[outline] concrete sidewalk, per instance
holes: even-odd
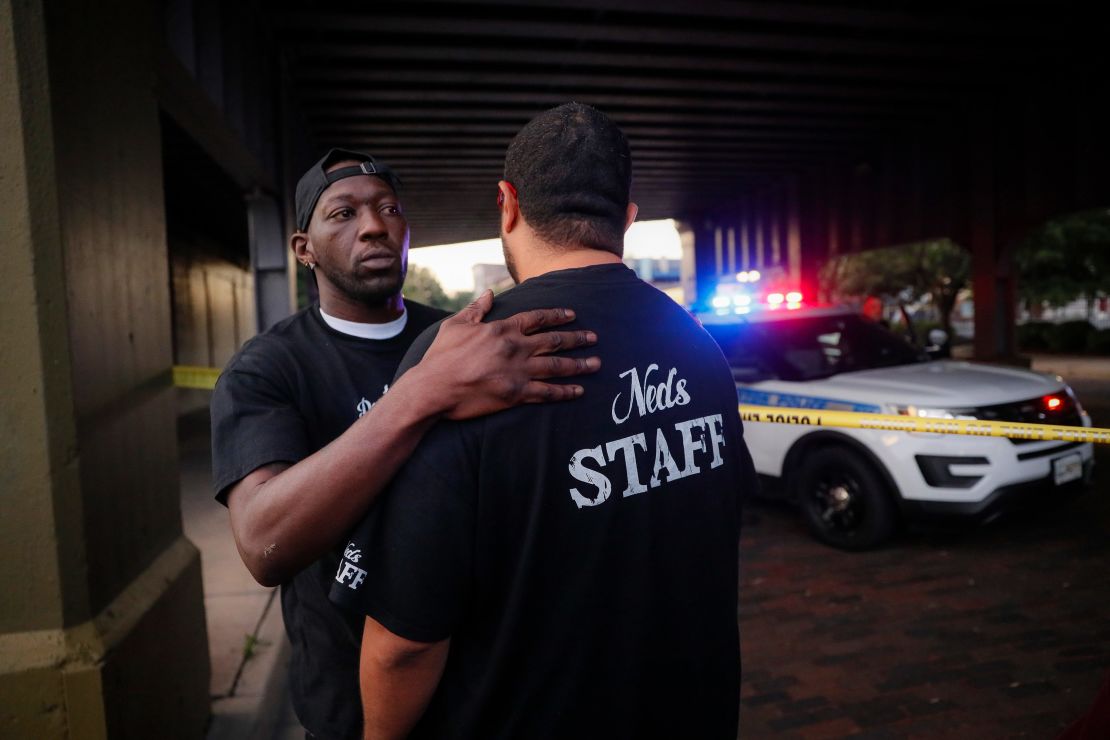
[[[1076,355],[1022,352],[1018,358],[1028,360],[1030,369],[1040,372],[1048,372],[1058,374],[1067,381],[1076,380],[1110,380],[1110,356]],[[961,344],[952,349],[952,358],[959,360],[973,360],[973,346],[969,344]]]
[[[1066,381],[1079,380],[1089,380],[1110,381],[1110,356],[1086,356],[1043,354],[1032,354],[1032,369],[1042,372],[1053,372],[1063,377]]]
[[[257,584],[240,560],[229,525],[227,511],[214,500],[211,484],[209,417],[205,408],[179,417],[178,426],[182,517],[186,536],[200,549],[211,667],[212,714],[207,740],[270,740],[275,737],[304,737],[288,708],[287,690],[289,646],[283,627],[278,589],[265,588]]]

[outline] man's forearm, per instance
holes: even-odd
[[[454,420],[488,414],[520,403],[574,399],[583,393],[581,385],[541,382],[547,379],[594,372],[600,367],[599,359],[558,357],[548,353],[595,344],[597,336],[585,330],[536,332],[574,320],[573,312],[562,309],[533,310],[484,325],[481,320],[493,303],[488,291],[468,307],[444,321],[422,361],[407,371],[369,412],[333,442],[295,465],[275,464],[251,472],[231,489],[228,498],[232,527],[241,557],[254,577],[264,586],[283,583],[337,544],[340,538],[356,525],[435,420],[443,414]]]
[[[433,643],[415,643],[395,635],[373,619],[367,617],[362,643],[360,669],[360,685],[363,707],[365,740],[387,740],[406,737],[423,713],[441,678],[449,650],[449,640]]]
[[[253,486],[249,478],[232,490],[228,503],[241,556],[254,577],[265,586],[280,585],[336,545],[368,509],[443,410],[421,381],[421,372],[418,365],[396,382],[365,416],[354,423],[345,433],[312,455]]]

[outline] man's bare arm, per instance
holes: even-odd
[[[395,635],[375,620],[368,617],[365,624],[361,650],[360,675],[360,687],[363,708],[365,740],[389,740],[406,737],[423,713],[441,678],[449,650],[450,639],[432,643],[417,643]]]
[[[294,465],[278,463],[255,470],[230,489],[227,500],[234,537],[243,561],[259,584],[271,586],[284,582],[330,549],[357,523],[434,422],[441,417],[463,419],[490,413],[521,403],[568,400],[581,396],[581,385],[546,383],[547,379],[595,372],[600,366],[599,358],[566,358],[548,353],[594,344],[596,336],[587,331],[536,331],[573,320],[573,314],[560,309],[529,311],[500,321],[480,323],[492,304],[492,295],[487,292],[464,310],[445,320],[423,360],[406,372],[368,412],[332,443]]]

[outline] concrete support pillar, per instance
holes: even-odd
[[[798,181],[793,189],[795,205],[794,209],[797,232],[798,247],[797,252],[798,276],[796,284],[807,302],[824,302],[826,298],[820,278],[820,271],[830,259],[826,221],[826,207],[820,181]]]
[[[675,226],[678,231],[681,249],[680,268],[680,285],[682,292],[682,302],[688,306],[693,305],[696,300],[697,290],[694,236],[691,223],[687,220],[675,219]]]
[[[838,256],[842,253],[849,251],[846,224],[848,220],[845,215],[847,205],[844,196],[843,174],[841,167],[833,165],[828,167],[825,171],[824,185],[825,201],[826,226],[828,253],[830,259]]]
[[[751,229],[752,220],[749,206],[745,208],[742,217],[737,226],[737,237],[740,265],[739,270],[747,271],[751,269],[753,265]]]
[[[994,147],[989,119],[984,114],[973,117],[971,143],[969,245],[972,255],[972,282],[975,312],[974,325],[974,353],[977,360],[1012,361],[1016,356],[1015,326],[1016,316],[1016,288],[1012,262],[1012,251],[1005,242],[997,221]]]
[[[768,252],[766,232],[767,216],[766,200],[762,197],[758,196],[754,198],[755,210],[753,225],[753,239],[755,260],[754,265],[762,270],[768,263]]]
[[[847,234],[847,252],[857,252],[862,251],[871,245],[866,244],[864,234],[865,229],[864,220],[865,207],[864,182],[865,172],[856,167],[848,183],[849,189],[845,194],[848,211]]]
[[[715,223],[712,229],[712,234],[711,238],[714,257],[713,264],[713,274],[718,275],[722,274],[724,269],[725,257],[725,236],[724,231],[721,225]]]
[[[971,232],[971,245],[975,315],[974,322],[974,352],[976,360],[1012,362],[1016,357],[1015,327],[1016,323],[1016,288],[1012,267],[1012,258],[1009,250],[1002,247],[996,241],[994,228],[990,225],[974,225]]]
[[[784,263],[784,217],[783,200],[780,192],[774,191],[768,195],[769,217],[769,236],[770,254],[767,262],[781,267]]]
[[[725,250],[727,255],[724,273],[728,274],[735,274],[737,271],[737,228],[734,222],[725,229],[723,236],[725,243]]]
[[[715,221],[707,217],[698,216],[686,221],[681,222],[679,228],[683,251],[682,274],[682,283],[685,301],[695,310],[705,310],[719,280],[721,272],[718,268],[718,255],[724,258],[723,246],[727,237],[726,230],[720,228]],[[722,261],[721,270],[725,266]]]
[[[816,283],[811,274],[803,275],[803,268],[801,234],[801,217],[799,197],[799,185],[796,179],[792,179],[788,182],[785,203],[785,263],[788,276],[788,283],[795,288],[805,288],[804,293],[810,296]]]
[[[208,662],[198,552],[182,535],[177,480],[175,418],[170,373],[172,360],[158,114],[153,92],[151,43],[159,36],[153,7],[138,0],[103,8],[67,0],[55,2],[0,0],[0,237],[0,259],[10,268],[0,298],[0,435],[0,507],[0,721],[4,738],[201,737],[208,712]]]
[[[247,199],[250,252],[255,291],[257,331],[261,333],[292,313],[287,270],[289,250],[285,242],[280,209],[274,198],[257,190]]]

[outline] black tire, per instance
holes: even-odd
[[[857,452],[845,446],[828,446],[804,455],[794,488],[794,494],[809,528],[817,539],[836,548],[853,551],[873,548],[887,540],[894,532],[896,521],[894,506],[882,477],[870,462]]]

